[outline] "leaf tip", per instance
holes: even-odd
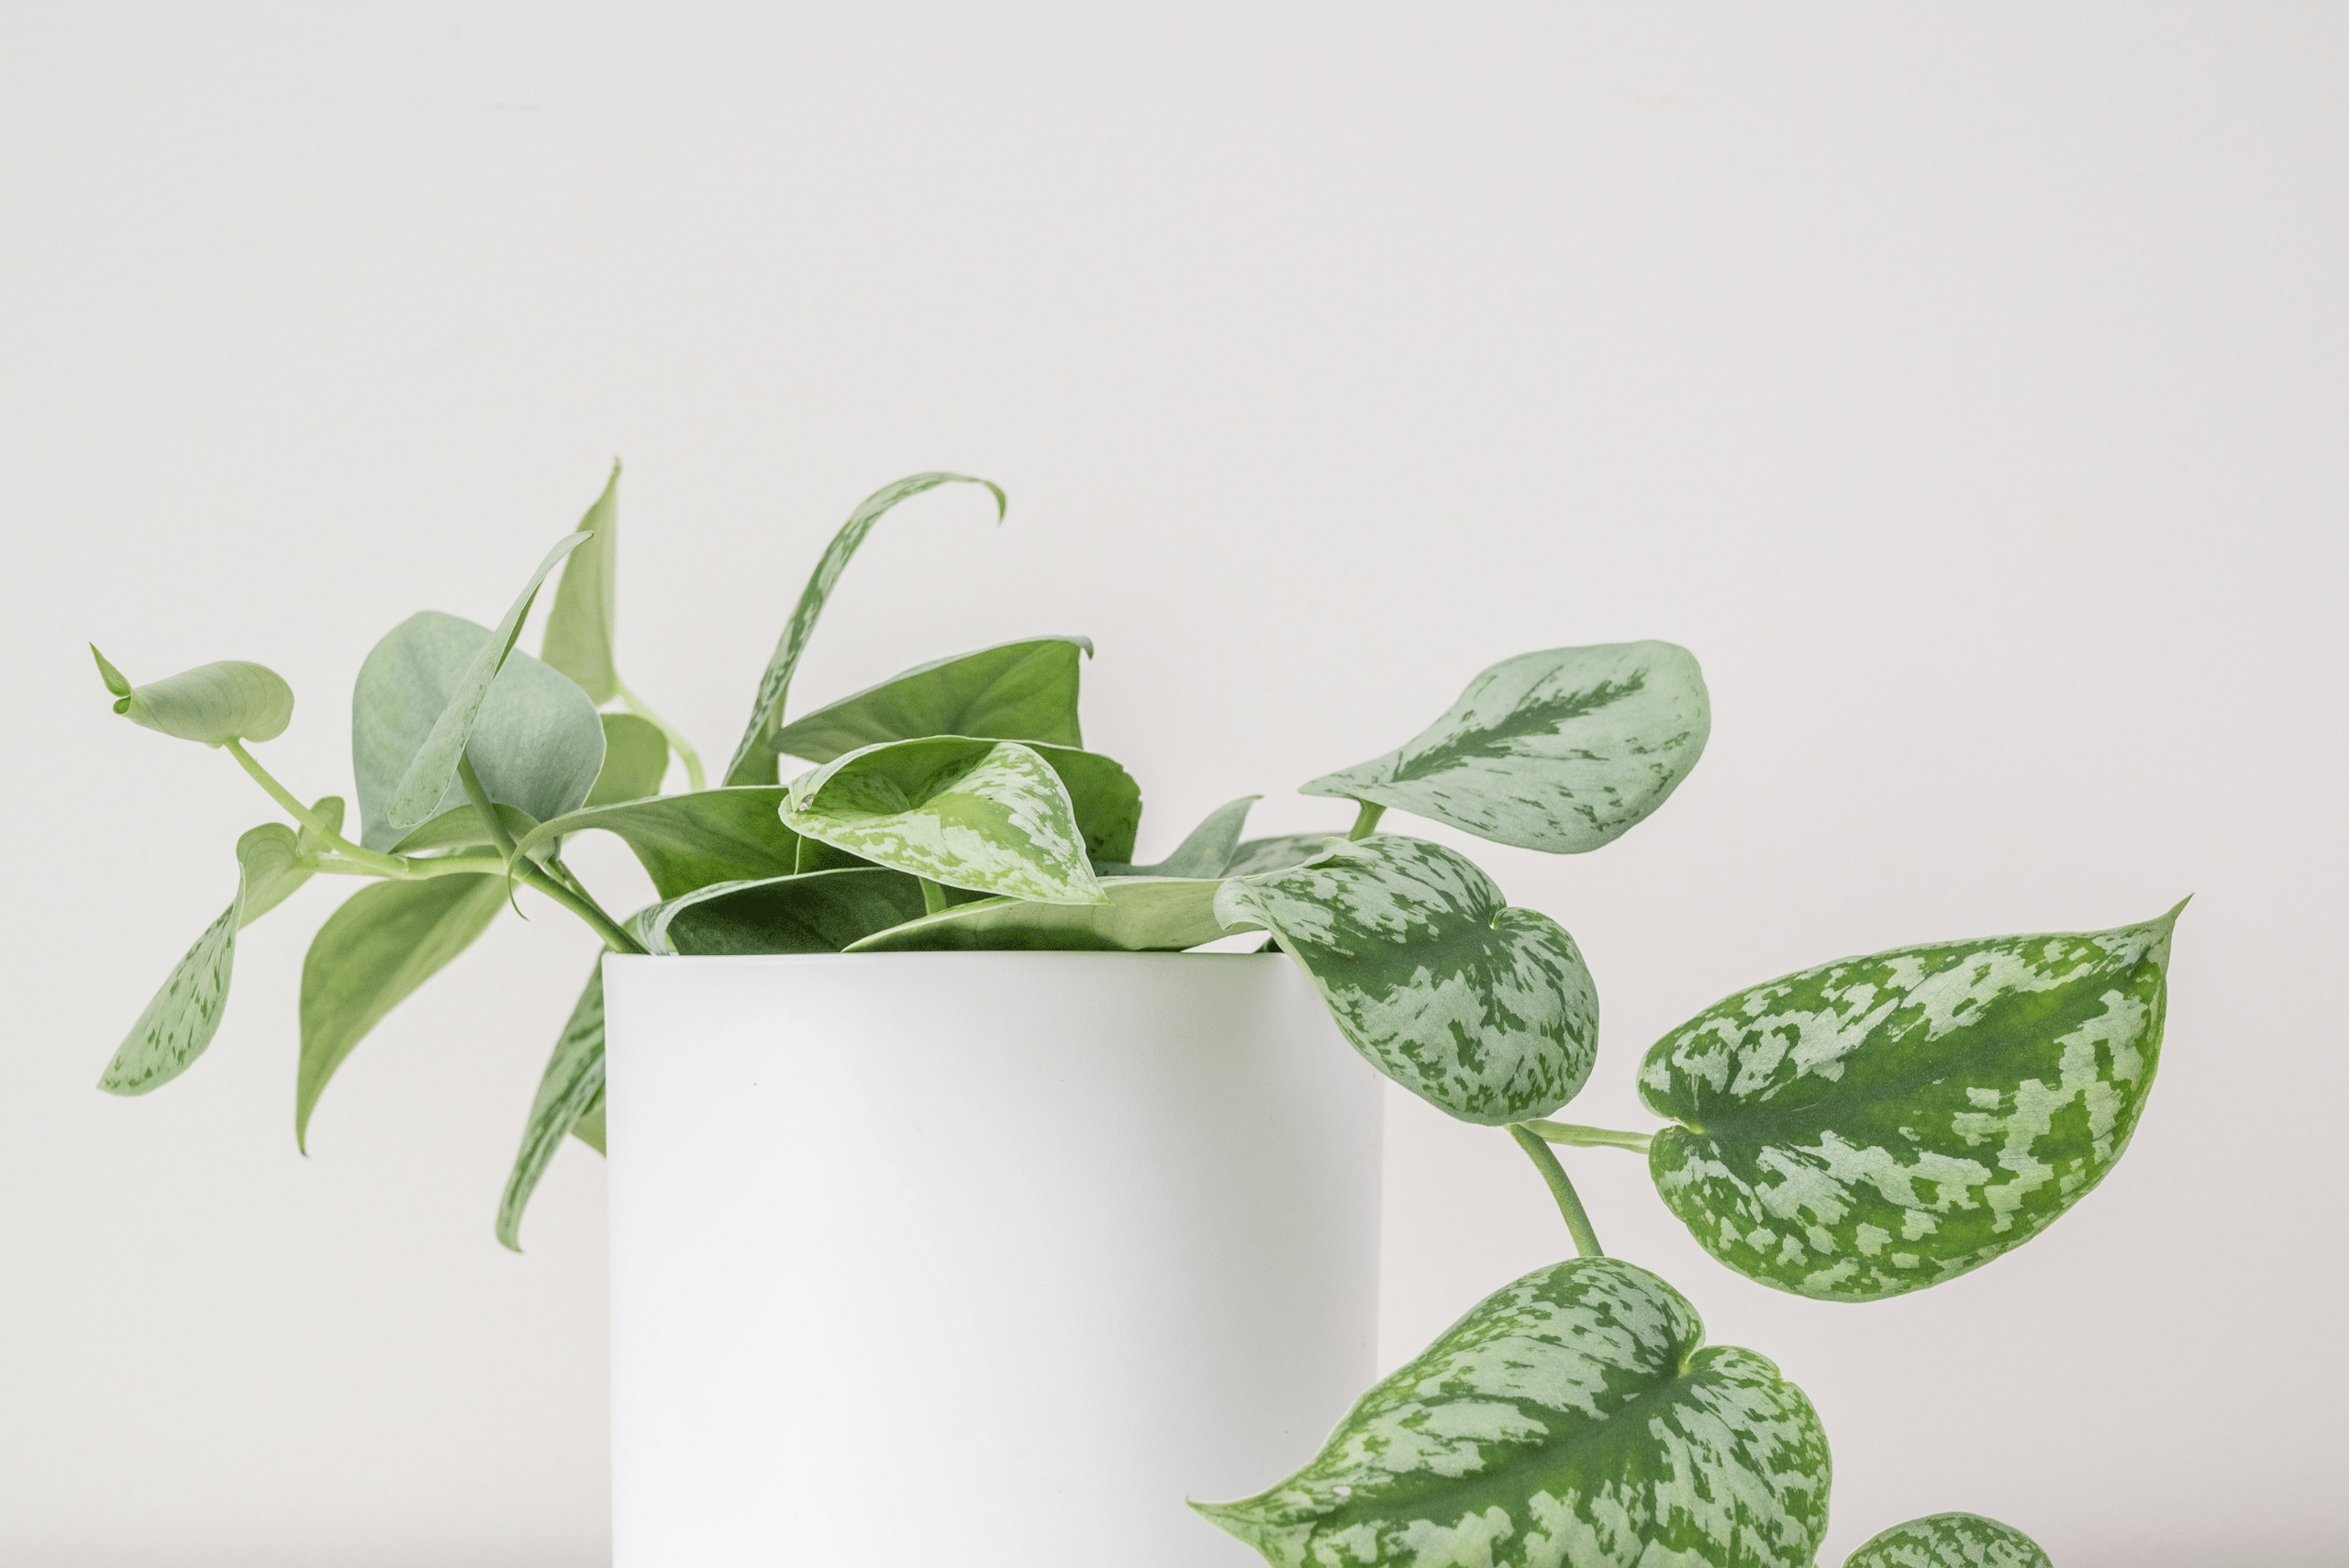
[[[115,712],[123,712],[132,690],[131,684],[93,643],[88,645],[103,682],[109,692],[117,697],[124,700],[116,704]]]

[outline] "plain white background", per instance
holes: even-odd
[[[575,1147],[556,1162],[516,1259],[491,1240],[493,1205],[537,1074],[594,945],[543,905],[502,924],[364,1043],[323,1101],[306,1162],[291,1140],[295,990],[306,936],[342,888],[315,885],[247,932],[226,1028],[195,1072],[149,1100],[111,1101],[90,1085],[149,991],[232,892],[234,836],[270,810],[228,761],[113,719],[82,644],[94,638],[138,680],[223,656],[271,662],[303,702],[266,760],[305,792],[346,789],[346,694],[372,639],[417,607],[491,618],[624,454],[621,657],[629,681],[722,757],[814,552],[864,493],[930,466],[996,477],[1013,500],[1000,529],[968,491],[914,502],[879,530],[836,599],[797,687],[810,704],[926,659],[1040,630],[1091,633],[1087,736],[1144,781],[1148,855],[1222,799],[1260,789],[1264,830],[1340,825],[1343,809],[1288,792],[1413,734],[1485,663],[1532,647],[1661,636],[1704,659],[1718,717],[1704,762],[1658,817],[1596,856],[1476,851],[1511,894],[1577,932],[1605,999],[1604,1051],[1577,1118],[1639,1128],[1631,1070],[1656,1035],[1728,990],[1825,959],[1920,940],[2137,920],[2187,895],[2162,1078],[2129,1159],[2043,1241],[1923,1296],[1845,1307],[1776,1296],[1708,1262],[1617,1152],[1574,1161],[1608,1246],[1677,1282],[1720,1339],[1769,1353],[1817,1399],[1838,1459],[1830,1562],[1900,1518],[1967,1507],[2025,1526],[2068,1568],[2337,1562],[2343,1446],[2340,767],[2349,17],[2323,6],[1162,7],[16,6],[0,16],[0,435],[6,504],[6,1035],[0,1041],[0,1560],[20,1564],[586,1565],[606,1553],[601,1170]],[[1399,1359],[1487,1290],[1566,1250],[1542,1188],[1505,1140],[1398,1102],[1390,1123],[1386,1351]],[[642,886],[621,856],[584,866],[623,905]]]

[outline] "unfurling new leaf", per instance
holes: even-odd
[[[295,700],[289,685],[273,671],[258,663],[233,660],[208,664],[136,688],[92,644],[91,651],[106,688],[117,697],[112,710],[137,724],[179,739],[217,747],[231,741],[266,741],[282,733],[289,723]]]

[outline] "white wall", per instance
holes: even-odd
[[[1575,1161],[1607,1244],[1679,1283],[1722,1339],[1770,1353],[1818,1399],[1839,1460],[1831,1563],[1877,1527],[1944,1507],[2009,1517],[2074,1568],[2338,1560],[2341,1357],[2340,740],[2349,20],[2327,6],[1272,7],[15,7],[0,51],[0,450],[5,452],[7,885],[0,1106],[0,1561],[40,1564],[573,1564],[605,1554],[600,1170],[566,1152],[510,1258],[489,1220],[529,1090],[593,945],[548,909],[502,926],[368,1040],[328,1094],[305,1162],[289,1132],[299,955],[335,889],[317,886],[248,932],[228,1025],[200,1067],[151,1100],[111,1101],[90,1084],[149,990],[231,892],[233,836],[270,812],[228,762],[115,721],[81,646],[92,637],[138,679],[221,656],[266,660],[303,694],[295,727],[265,755],[306,791],[344,787],[345,693],[373,638],[418,606],[489,617],[625,453],[622,653],[632,682],[722,755],[812,552],[868,489],[919,467],[984,472],[1013,495],[1000,530],[967,493],[920,500],[879,531],[837,599],[798,688],[811,702],[923,659],[1041,629],[1093,633],[1089,738],[1135,768],[1152,801],[1145,851],[1229,795],[1261,788],[1270,828],[1340,822],[1289,786],[1413,733],[1485,662],[1529,648],[1655,635],[1699,651],[1718,707],[1709,756],[1657,819],[1594,857],[1477,851],[1518,900],[1560,916],[1585,942],[1607,1004],[1606,1045],[1581,1119],[1645,1127],[1628,1084],[1644,1045],[1723,991],[1825,958],[1937,937],[2118,924],[2199,895],[2181,928],[2163,1083],[2119,1173],[2036,1246],[1939,1291],[1861,1308],[1777,1296],[1706,1261],[1619,1154]],[[1480,1295],[1566,1248],[1541,1186],[1502,1138],[1395,1109],[1387,1349],[1405,1355]]]

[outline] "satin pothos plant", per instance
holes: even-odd
[[[226,751],[284,812],[238,840],[236,892],[136,1021],[100,1080],[109,1093],[147,1094],[189,1068],[218,1029],[240,930],[319,873],[368,879],[323,922],[303,966],[294,1121],[299,1144],[331,1076],[378,1021],[529,889],[582,919],[614,952],[697,955],[1031,949],[1174,952],[1254,931],[1304,971],[1344,1039],[1371,1066],[1453,1118],[1507,1129],[1556,1197],[1576,1255],[1504,1286],[1359,1401],[1318,1454],[1258,1496],[1196,1507],[1279,1567],[1542,1568],[1672,1563],[1792,1568],[1813,1563],[1828,1521],[1830,1448],[1809,1400],[1758,1352],[1706,1343],[1695,1307],[1656,1274],[1604,1254],[1556,1147],[1641,1152],[1662,1200],[1720,1263],[1768,1286],[1828,1302],[1879,1302],[1975,1270],[2037,1236],[2108,1174],[2130,1140],[2157,1065],[2174,911],[2110,930],[1928,943],[1833,962],[1752,986],[1708,1006],[1646,1051],[1637,1084],[1661,1129],[1619,1132],[1553,1120],[1591,1074],[1599,1018],[1595,985],[1574,938],[1448,846],[1378,828],[1389,811],[1552,854],[1598,851],[1656,811],[1696,764],[1709,733],[1709,697],[1695,658],[1664,641],[1548,649],[1494,664],[1415,739],[1302,787],[1356,807],[1347,831],[1247,838],[1252,795],[1213,811],[1163,862],[1134,863],[1142,795],[1124,767],[1084,745],[1077,700],[1085,639],[1040,636],[930,662],[792,719],[785,707],[793,675],[836,580],[872,528],[902,500],[944,484],[988,482],[923,473],[868,496],[824,551],[762,677],[745,731],[714,787],[692,748],[620,681],[612,652],[618,469],[578,529],[557,542],[493,627],[428,610],[393,628],[363,662],[351,709],[355,825],[340,795],[305,801],[252,757],[292,717],[288,684],[260,664],[220,662],[139,686],[97,656],[117,712],[142,726]],[[527,1200],[565,1138],[604,1146],[602,981],[592,969],[545,1068],[495,1218],[497,1238],[515,1249]],[[1898,1525],[1858,1550],[1846,1568],[2022,1568],[2047,1559],[2009,1526],[1953,1513]],[[620,918],[564,864],[564,844],[584,832],[612,833],[640,861],[659,901]],[[561,569],[540,658],[516,650],[536,595]],[[662,794],[675,758],[688,787]]]

